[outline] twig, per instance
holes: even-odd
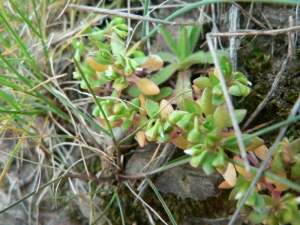
[[[113,10],[109,10],[105,9],[79,5],[73,4],[71,4],[67,7],[81,11],[85,11],[100,14],[104,14],[122,17],[125,18],[133,19],[134,20],[147,21],[159,24],[169,25],[173,26],[186,25],[196,25],[200,22],[171,22],[163,20],[157,19],[150,17],[145,17],[137,15],[121,12]]]
[[[219,75],[220,82],[224,93],[224,98],[225,98],[229,113],[237,139],[239,148],[240,150],[242,159],[244,160],[245,166],[247,173],[250,173],[250,165],[242,138],[242,135],[238,124],[234,114],[234,108],[227,90],[226,82],[225,80],[222,72],[220,66],[216,53],[213,46],[212,39],[211,41],[213,34],[215,37],[215,34],[207,33],[206,35],[206,39],[216,68]]]
[[[263,35],[267,35],[274,36],[280,34],[289,32],[293,31],[300,30],[300,26],[295,26],[291,27],[282,29],[271,30],[265,31],[245,30],[240,30],[235,32],[217,33],[212,33],[211,32],[210,37],[221,37],[238,36],[243,36],[247,35],[250,36]]]
[[[265,26],[260,22],[256,19],[242,7],[238,4],[234,2],[232,4],[238,8],[242,13],[250,19],[257,25],[263,29],[267,29],[267,27]],[[250,6],[253,6],[253,2],[251,3],[252,5]],[[252,9],[249,10],[252,11]]]
[[[239,27],[239,9],[233,5],[230,9],[229,12],[229,27],[230,25],[229,31],[233,32],[237,30]],[[230,47],[229,52],[230,56],[230,60],[232,63],[233,67],[233,71],[236,72],[237,70],[237,37],[233,37],[235,36],[231,37],[230,38]]]

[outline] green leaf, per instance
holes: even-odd
[[[150,76],[149,79],[153,81],[154,83],[158,85],[164,82],[170,78],[179,68],[179,66],[175,64],[170,64],[159,71],[155,74]]]
[[[237,187],[233,188],[229,196],[229,200],[232,201],[236,200],[235,199],[236,194],[239,192],[240,187]]]
[[[220,67],[223,69],[221,70],[225,70],[224,77],[229,77],[231,75],[232,71],[232,65],[230,61],[227,57],[223,56],[219,59]]]
[[[205,151],[202,151],[199,155],[193,156],[191,160],[190,161],[191,166],[195,167],[196,168],[202,165],[203,162],[205,161],[208,154],[209,153],[207,149],[203,150]]]
[[[149,99],[147,99],[146,102],[145,108],[147,113],[149,117],[153,117],[159,110],[159,105],[158,103],[153,101]]]
[[[180,97],[175,99],[179,109],[183,109],[183,99],[193,99],[193,94],[190,87],[191,85],[190,76],[191,78],[191,72],[190,70],[186,70],[181,72],[179,72],[178,75],[176,83],[175,91],[175,95]]]
[[[111,49],[114,56],[118,55],[123,54],[123,53],[125,50],[125,45],[121,38],[115,33],[113,31],[111,41]]]
[[[210,83],[214,86],[220,83],[219,79],[216,77],[217,76],[213,74],[215,73],[209,73],[209,77]]]
[[[237,121],[239,123],[243,120],[247,113],[247,110],[243,109],[236,109],[235,111],[234,109],[234,114]],[[230,127],[234,126],[232,124],[231,118],[232,117],[228,116],[227,123],[226,127]]]
[[[131,86],[128,91],[128,94],[133,97],[136,98],[138,98],[141,93],[141,92],[137,86]]]
[[[153,96],[149,96],[149,99],[151,99],[156,102],[157,102],[161,100],[166,98],[172,94],[173,90],[171,87],[164,87],[160,89],[160,93],[157,95]],[[147,97],[148,99],[148,96]]]
[[[125,131],[129,129],[132,125],[132,121],[128,120],[126,120],[122,123],[121,128],[124,132]]]
[[[166,98],[172,94],[173,90],[171,87],[164,87],[160,89],[160,93],[157,95],[152,96],[146,95],[144,95],[146,99],[150,99],[156,102],[160,101],[161,100]],[[137,86],[131,86],[128,91],[129,95],[135,98],[138,98],[141,93],[141,92]]]
[[[183,116],[189,114],[185,111],[182,111],[177,110],[173,111],[170,115],[169,118],[168,118],[171,123],[173,124],[177,122],[183,118]]]
[[[292,224],[297,224],[300,220],[300,212],[299,211],[297,212],[293,215],[293,219],[291,223]]]
[[[215,125],[219,127],[219,130],[223,130],[224,127],[226,127],[228,119],[229,114],[226,103],[224,103],[220,105],[219,104],[215,111],[213,115],[214,123]]]
[[[217,106],[212,104],[212,98],[211,89],[207,87],[208,88],[205,88],[202,94],[202,96],[200,102],[201,108],[203,112],[206,116],[211,115],[213,114]]]
[[[237,84],[238,88],[239,88],[241,93],[243,97],[245,97],[250,93],[251,89],[248,87],[242,84],[238,83]]]
[[[208,77],[200,77],[198,78],[193,81],[194,85],[196,85],[199,89],[203,90],[207,87],[208,87],[212,89],[213,86],[212,86]]]
[[[142,56],[144,57],[139,57],[131,59],[134,60],[138,65],[142,65],[151,57],[147,56]]]
[[[229,86],[228,93],[234,96],[242,96],[242,94],[238,86],[236,85],[232,85],[230,88]]]
[[[203,51],[198,51],[200,52],[197,52],[188,56],[181,61],[180,65],[183,69],[187,69],[191,66],[197,64],[204,64],[206,63],[206,59],[205,54]]]
[[[253,207],[253,209],[257,212],[258,212],[262,213],[266,206],[265,202],[263,197],[256,192],[255,191],[256,195],[256,199],[255,204]]]
[[[13,100],[12,102],[12,99],[6,95],[6,93],[1,90],[0,91],[0,99],[4,100],[4,101],[16,110],[18,111],[22,111],[21,110],[14,102]]]
[[[176,126],[180,129],[185,132],[189,131],[191,126],[192,126],[192,120],[194,116],[194,114],[190,113],[191,114],[187,114],[183,116],[180,120],[176,122]],[[173,114],[172,112],[171,116]]]
[[[189,53],[189,48],[188,33],[187,29],[184,27],[182,27],[180,33],[180,35],[178,41],[178,57],[180,62],[181,62],[186,58],[188,57]]]
[[[225,102],[225,98],[223,97],[212,96],[212,104],[217,106],[218,105],[223,104]]]
[[[212,154],[208,154],[206,157],[204,162],[203,163],[202,167],[204,171],[207,174],[205,175],[210,175],[215,171],[215,167],[212,164],[213,161],[215,156]]]
[[[174,54],[167,52],[160,52],[155,54],[158,55],[164,62],[168,62],[173,64],[177,64],[178,59],[177,58]]]
[[[275,171],[285,172],[283,163],[282,163],[281,159],[280,154],[276,154],[273,159],[273,161],[271,167],[271,168]]]
[[[283,224],[289,223],[291,222],[293,218],[293,214],[292,210],[288,207],[284,207],[280,209],[278,215],[279,220],[283,223],[285,223]]]
[[[267,218],[269,214],[267,213],[261,213],[254,211],[252,211],[249,215],[250,220],[254,223],[256,224],[260,224],[261,223]]]
[[[174,54],[179,58],[179,53],[178,48],[173,39],[172,36],[169,31],[165,28],[161,28],[161,32],[163,35],[169,47]]]
[[[184,108],[187,112],[192,113],[197,113],[195,114],[201,115],[201,108],[194,100],[184,99]]]
[[[293,165],[291,169],[291,173],[292,177],[296,178],[300,178],[300,169],[299,171],[300,166],[300,162],[298,159],[294,165]]]
[[[188,52],[191,53],[192,53],[198,40],[201,29],[201,25],[199,24],[194,26],[193,26],[189,34],[189,48]]]

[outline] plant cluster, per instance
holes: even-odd
[[[162,28],[162,32],[173,53],[163,53],[156,55],[147,56],[139,49],[139,42],[128,49],[125,43],[129,30],[123,18],[115,18],[102,30],[93,30],[89,35],[92,45],[85,46],[83,41],[77,40],[72,41],[76,50],[74,58],[80,65],[74,73],[74,79],[82,79],[81,88],[90,88],[100,97],[96,100],[100,103],[93,109],[93,115],[99,119],[103,126],[118,127],[132,132],[141,146],[153,141],[160,143],[171,142],[190,156],[190,164],[194,167],[201,166],[208,176],[216,170],[222,174],[225,180],[219,188],[233,188],[229,199],[237,200],[238,205],[248,189],[255,175],[254,169],[250,174],[245,172],[234,132],[230,131],[232,124],[220,80],[220,75],[225,78],[228,93],[233,96],[239,96],[246,97],[250,92],[250,83],[242,72],[233,72],[231,63],[224,52],[218,52],[222,75],[213,70],[207,77],[200,77],[191,82],[191,76],[192,66],[207,63],[213,63],[210,53],[201,51],[193,53],[200,30],[200,25],[196,26],[181,27],[177,43],[166,29]],[[289,187],[283,183],[264,175],[244,205],[245,210],[251,209],[250,217],[253,221],[268,224],[296,223],[300,218],[300,213],[298,209],[299,198],[289,193],[283,194]],[[285,137],[277,147],[266,171],[270,171],[278,177],[286,178],[288,171],[294,179],[300,177],[299,169],[300,162],[299,139],[290,143]],[[258,168],[261,161],[265,159],[268,152],[263,140],[257,137],[247,138],[245,133],[245,144],[248,158],[253,168]],[[238,122],[242,121],[246,115],[246,109],[237,109],[233,111]],[[170,80],[174,74],[178,76],[174,87],[167,86],[166,81]],[[124,93],[131,95],[130,99],[125,100]],[[172,63],[163,67],[165,61]],[[84,62],[80,61],[83,56]]]

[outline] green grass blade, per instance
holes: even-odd
[[[173,216],[165,202],[157,189],[151,180],[147,176],[146,179],[149,184],[155,193],[159,200],[166,212],[169,218],[173,225],[176,225],[177,224]]]
[[[0,88],[0,99],[4,100],[6,103],[16,110],[20,112],[21,110],[14,102],[13,100],[6,95],[6,93],[4,93]]]
[[[145,0],[144,2],[144,6],[143,15],[144,17],[147,16],[148,12],[149,2],[149,0]],[[146,30],[148,23],[148,21],[143,21],[142,24],[142,38],[146,36]]]
[[[185,155],[177,159],[171,161],[167,163],[161,167],[152,171],[148,173],[145,174],[149,175],[156,174],[167,170],[184,164],[188,163],[192,157],[189,155]]]
[[[0,24],[2,20],[2,22],[5,26],[7,31],[9,31],[12,36],[13,40],[15,40],[18,45],[24,56],[30,63],[30,65],[40,80],[44,81],[44,78],[41,73],[39,68],[36,63],[36,62],[29,52],[28,53],[28,48],[20,38],[18,34],[17,34],[15,30],[11,25],[9,21],[7,21],[5,15],[4,17],[4,12],[0,11]],[[2,59],[3,61],[3,56]]]
[[[40,39],[41,37],[40,33],[36,30],[32,23],[19,8],[20,7],[16,5],[14,1],[11,0],[9,1],[10,3],[16,11],[28,26],[30,27],[34,34],[36,34]],[[34,8],[35,10],[35,7]]]
[[[116,197],[118,205],[120,211],[120,215],[122,223],[122,225],[125,225],[126,224],[125,221],[123,210],[122,206],[121,201],[118,194],[117,195]]]
[[[105,214],[109,209],[114,202],[117,196],[117,193],[115,192],[109,203],[103,211],[102,214],[91,224],[93,225],[97,224],[97,223]]]
[[[46,24],[46,22],[44,23],[42,23],[42,20],[40,20],[39,16],[36,10],[37,6],[36,8],[35,1],[33,0],[31,0],[33,6],[34,12],[36,19],[39,31],[41,37],[40,37],[42,44],[46,60],[47,59],[49,58],[49,54],[47,46],[46,46],[44,34],[42,28],[42,24]],[[41,7],[39,7],[45,11],[46,10],[45,7],[44,0],[41,1]],[[44,15],[45,15],[45,12],[41,13]],[[49,61],[46,62],[49,64]]]
[[[55,104],[38,91],[37,90],[33,90],[37,97],[41,99],[48,105],[49,105],[49,110],[54,113],[58,115],[67,120],[69,120],[70,119],[68,115],[66,114],[61,110],[59,108],[55,106]],[[27,85],[28,88],[33,88],[33,86],[30,82],[32,82],[32,80],[30,81],[30,80],[26,78],[17,71],[13,65],[9,62],[0,54],[0,57],[6,64],[14,74],[18,76],[18,77],[23,83]],[[15,62],[24,69],[25,73],[26,72],[33,77],[40,83],[42,82],[37,78],[25,67],[19,62],[16,60]]]

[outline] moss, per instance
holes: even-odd
[[[185,219],[189,218],[189,219],[198,217],[203,218],[215,218],[226,217],[230,211],[235,206],[235,202],[229,201],[228,198],[230,190],[222,190],[217,197],[212,197],[205,201],[198,201],[191,199],[180,199],[173,194],[165,194],[161,193],[161,195],[176,221],[179,222]],[[120,190],[119,195],[121,202],[126,224],[131,224],[135,222],[138,224],[146,224],[148,220],[144,208],[141,203],[133,204],[135,197],[128,191],[126,187],[122,187]],[[153,191],[149,188],[146,192],[143,198],[145,202],[151,206],[169,225],[171,222],[164,208],[159,200]],[[120,211],[117,202],[115,202],[109,211],[108,209],[107,216],[112,224],[121,224],[120,217]],[[105,202],[101,207],[105,207],[109,202],[112,196],[110,195],[106,197]],[[158,218],[152,213],[151,214],[156,223],[160,223]]]

